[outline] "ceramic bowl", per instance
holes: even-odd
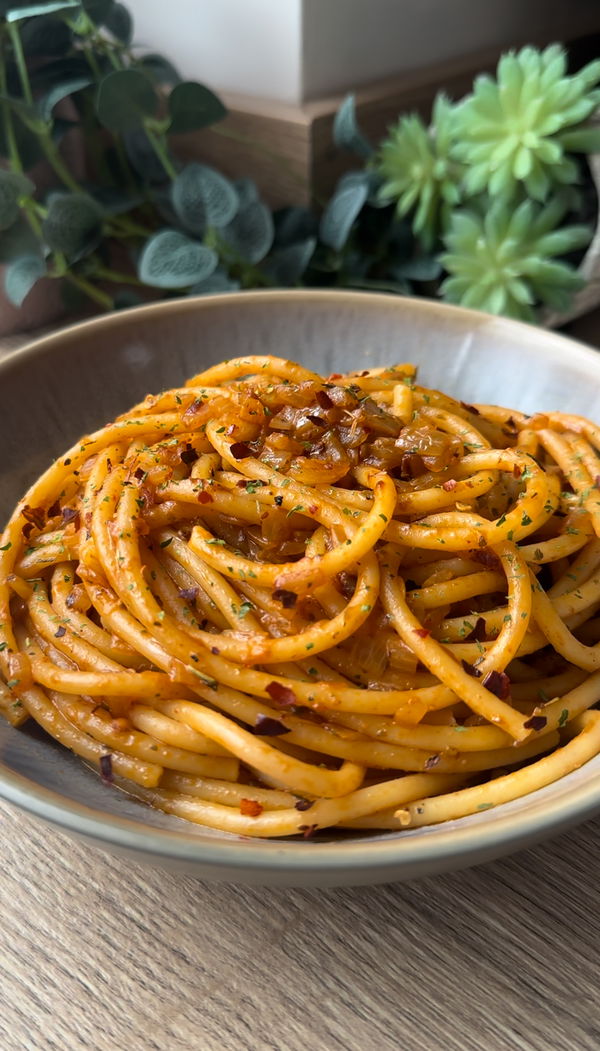
[[[95,319],[47,336],[10,356],[0,364],[2,411],[0,418],[0,513],[4,520],[29,483],[81,434],[98,426],[149,393],[174,386],[208,365],[241,354],[274,354],[291,358],[325,373],[404,361],[417,363],[421,381],[465,400],[502,403],[528,412],[558,408],[600,419],[600,355],[561,336],[526,325],[428,301],[347,292],[295,291],[246,293],[169,301]],[[486,861],[565,829],[600,809],[600,756],[553,785],[496,809],[442,825],[398,833],[331,835],[311,841],[259,841],[215,833],[151,810],[121,792],[104,786],[95,772],[33,727],[16,730],[0,721],[0,795],[30,814],[107,849],[211,879],[299,886],[371,883],[410,878]]]

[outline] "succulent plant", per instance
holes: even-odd
[[[493,196],[512,197],[521,183],[532,199],[544,201],[558,184],[570,184],[578,181],[578,168],[568,152],[591,152],[600,148],[600,128],[582,126],[600,103],[600,91],[594,88],[600,80],[600,60],[591,63],[572,76],[566,75],[567,63],[565,51],[557,44],[540,51],[528,46],[517,53],[509,52],[499,60],[496,81],[487,75],[476,78],[473,93],[456,108],[453,125],[455,134],[454,157],[465,165],[465,190],[469,196],[487,190]]]
[[[454,107],[443,94],[439,94],[434,104],[431,124],[428,129],[417,114],[401,117],[381,146],[375,167],[382,180],[380,195],[381,201],[395,201],[399,217],[412,213],[412,225],[414,233],[420,236],[426,251],[435,243],[444,220],[444,213],[457,204],[460,198],[460,182],[463,169],[452,159]]]
[[[439,260],[449,275],[440,290],[447,301],[497,314],[501,314],[529,321],[535,320],[534,305],[541,303],[559,311],[568,309],[573,293],[583,287],[584,281],[567,262],[556,259],[586,245],[590,239],[590,229],[581,225],[559,226],[569,207],[569,194],[558,195],[542,207],[526,200],[515,208],[498,201],[491,204],[487,198],[478,202],[478,210],[458,211],[453,215],[445,240],[447,251]]]

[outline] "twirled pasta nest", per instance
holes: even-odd
[[[30,716],[67,747],[98,766],[105,781],[124,784],[153,806],[204,825],[252,836],[310,835],[325,827],[403,829],[463,816],[531,792],[581,765],[600,750],[600,713],[588,711],[600,696],[600,429],[585,419],[557,413],[528,417],[508,409],[463,403],[417,385],[412,365],[324,378],[282,359],[253,357],[225,362],[141,404],[69,450],[31,487],[4,530],[0,555],[0,709],[16,727]]]

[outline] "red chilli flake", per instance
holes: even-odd
[[[57,499],[48,509],[47,514],[49,518],[57,517],[61,514],[61,510],[60,505]]]
[[[65,525],[69,524],[73,525],[74,530],[78,530],[80,526],[80,513],[77,509],[69,508],[63,508],[62,513],[62,520]]]
[[[55,633],[55,637],[58,638],[62,638],[66,633],[66,629],[64,625],[60,625]]]
[[[481,672],[477,668],[466,661],[461,659],[461,665],[463,669],[466,673],[471,676],[477,678],[481,677]]]
[[[290,728],[286,727],[281,721],[265,715],[259,714],[256,718],[255,724],[252,732],[258,736],[279,736],[291,732]]]
[[[547,718],[544,716],[539,716],[534,715],[524,722],[524,727],[531,730],[536,731],[542,730],[547,724]]]
[[[240,801],[240,811],[242,815],[252,817],[258,817],[262,813],[264,808],[257,800],[245,798],[241,798]]]
[[[447,479],[442,485],[443,490],[449,492],[453,491],[457,486],[457,479]]]
[[[413,633],[422,638],[427,638],[430,634],[429,629],[423,627],[421,628],[413,629]]]
[[[511,685],[509,677],[503,672],[493,670],[486,675],[481,682],[483,686],[501,700],[506,700],[510,695],[510,689]]]
[[[273,598],[282,604],[283,608],[287,609],[291,609],[295,607],[298,595],[295,592],[284,589],[276,589],[273,593]],[[277,685],[276,683],[271,685]]]
[[[22,510],[22,515],[26,520],[39,529],[42,529],[45,523],[46,517],[46,513],[42,507],[32,507],[26,503]]]
[[[342,378],[342,374],[337,373],[333,373],[328,377],[329,381],[333,381],[338,380]]]
[[[473,628],[468,635],[465,636],[465,641],[472,641],[481,642],[485,641],[487,632],[485,619],[482,617],[478,617]]]
[[[141,481],[145,478],[146,473],[143,469],[142,467],[138,467],[134,472],[134,476],[136,480]]]
[[[207,490],[201,489],[197,496],[198,502],[202,504],[207,504],[214,501],[212,496]]]
[[[112,784],[114,779],[112,761],[112,754],[106,754],[101,756],[99,762],[101,778],[105,784]]]
[[[31,522],[27,522],[22,528],[22,534],[25,539],[28,540],[31,533],[34,527]]]
[[[599,489],[600,489],[600,475],[597,475],[594,480],[594,488]]]
[[[522,473],[522,469],[520,465],[516,464],[515,464],[513,468],[513,476],[515,479],[519,479],[521,477]]]
[[[192,447],[190,443],[187,443],[185,449],[180,452],[180,458],[183,463],[187,464],[191,464],[195,462],[198,458],[198,454],[194,448]]]
[[[308,839],[312,837],[319,826],[315,823],[310,825],[302,825],[298,826],[298,831],[303,832],[303,839]]]
[[[253,454],[246,442],[234,442],[230,447],[230,451],[233,457],[238,460],[249,457]]]
[[[295,809],[299,811],[303,812],[308,810],[314,806],[314,802],[306,799],[301,798],[296,801],[294,805]]]
[[[297,702],[296,695],[292,689],[278,682],[274,681],[267,685],[266,691],[271,699],[280,707],[293,707]],[[281,732],[288,732],[287,727]]]
[[[220,655],[220,649],[216,646],[212,646],[210,652],[214,655]]]
[[[480,415],[480,411],[476,407],[462,401],[460,403],[462,408],[467,411],[475,415]]]
[[[428,771],[435,768],[439,764],[441,757],[439,754],[434,754],[426,759],[424,763],[424,770]]]

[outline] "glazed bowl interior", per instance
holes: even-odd
[[[238,355],[269,354],[291,358],[325,374],[400,362],[416,362],[421,382],[467,401],[499,403],[528,412],[556,409],[578,413],[600,421],[600,354],[555,334],[522,324],[425,301],[359,293],[296,291],[247,293],[171,301],[103,317],[57,332],[8,357],[0,366],[2,397],[0,514],[4,521],[29,483],[80,435],[96,428],[150,392],[174,386],[205,367]],[[38,817],[106,848],[210,878],[291,885],[362,883],[413,877],[486,860],[570,826],[600,808],[600,756],[557,783],[512,803],[447,824],[399,833],[326,835],[314,841],[257,841],[206,830],[145,807],[122,791],[105,787],[95,772],[32,726],[16,730],[1,722],[0,727],[0,795]]]

